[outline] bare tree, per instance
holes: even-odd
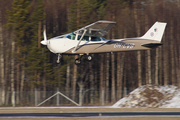
[[[73,71],[73,76],[71,84],[73,85],[71,85],[72,87],[72,92],[73,92],[72,96],[73,100],[75,100],[76,92],[76,88],[77,74],[77,65],[74,64]],[[77,59],[77,57],[79,56],[75,55],[75,59]]]
[[[170,52],[171,58],[170,56],[171,60],[171,77],[172,85],[176,85],[175,72],[175,66],[174,53],[175,53],[174,50],[174,45],[172,40],[170,46],[171,50],[170,48]],[[173,22],[172,19],[170,25],[171,23],[170,27],[171,25],[170,31],[171,35],[170,39],[173,40],[174,39],[173,36]]]
[[[141,51],[137,51],[137,55],[138,69],[138,86],[141,86],[142,84],[142,68],[141,64],[142,66],[141,61]],[[137,36],[139,37],[140,35],[140,23],[138,18],[137,7],[137,3],[135,3],[133,11],[134,12],[135,24],[137,32]]]
[[[91,89],[87,89],[86,87],[86,91],[84,88],[86,83],[87,85],[88,79],[88,74],[87,74],[89,70],[89,68],[87,67],[84,69],[80,68],[83,70],[81,74],[79,76],[79,81],[78,79],[77,83],[79,87],[79,105],[82,106],[85,93]]]
[[[118,100],[119,99],[122,97],[122,88],[123,84],[122,86],[123,82],[123,77],[124,69],[123,71],[124,67],[124,61],[125,57],[124,59],[125,53],[124,52],[122,53],[118,53],[117,56],[117,65],[118,63],[117,68],[117,95],[116,95]]]
[[[5,102],[5,85],[4,70],[4,51],[3,47],[4,49],[3,45],[4,47],[3,40],[3,31],[2,18],[1,9],[0,11],[0,68],[1,74],[0,72],[1,84],[1,98],[0,102],[2,102],[0,104],[4,104]]]
[[[70,94],[70,60],[68,58],[67,64],[66,77],[66,95],[69,96]]]
[[[110,59],[109,61],[110,57],[110,53],[106,53],[106,79],[105,88],[106,94],[106,98],[105,102],[108,103],[109,101],[109,92],[110,94],[109,87],[109,67],[110,69],[109,63]]]
[[[14,102],[15,99],[15,95],[14,97],[15,88],[14,90],[15,86],[14,83],[15,85],[14,74],[14,67],[15,63],[14,58],[15,44],[14,40],[13,39],[14,38],[10,38],[13,40],[10,42],[12,42],[11,55],[11,93],[12,91],[11,97],[11,101],[12,105],[15,105],[15,101]],[[19,95],[17,95],[16,98],[17,101],[16,102],[17,103],[19,104]],[[17,92],[19,92],[18,90]]]
[[[175,51],[176,55],[175,54],[176,62],[176,76],[178,77],[176,77],[178,81],[177,85],[178,84],[177,86],[180,87],[180,80],[179,82],[180,76],[179,74],[180,70],[180,61],[179,63],[180,59],[180,56],[178,54],[180,50],[180,49],[177,45],[176,48],[176,53]],[[177,41],[176,41],[179,45],[180,42],[179,41],[180,37],[179,32],[176,34]],[[177,10],[179,14],[180,8],[180,0],[177,1],[177,6],[178,10]],[[180,31],[180,22],[178,22],[177,25],[177,31],[179,31]],[[178,21],[180,21],[180,19],[178,16]]]
[[[100,80],[99,89],[100,87],[99,91],[100,95],[99,101],[101,104],[102,100],[103,92],[102,91],[104,88],[103,80],[104,82],[103,78],[104,79],[103,75],[104,71],[103,73],[104,69],[104,54],[101,54],[101,60],[99,61],[100,63]]]
[[[111,81],[112,81],[111,86],[111,102],[114,103],[116,99],[115,96],[115,57],[114,53],[111,53],[111,69],[112,73],[111,71],[112,76]]]
[[[156,52],[155,63],[155,84],[158,85],[159,84],[158,80],[159,70],[159,48],[156,48]]]
[[[152,84],[151,75],[151,50],[147,50],[146,53],[146,83],[148,84]],[[148,26],[148,20],[146,15],[145,14],[146,19],[145,17],[145,31],[147,31],[149,27]]]
[[[90,87],[91,91],[90,96],[90,103],[93,104],[95,102],[93,97],[94,95],[94,89],[95,91],[94,84],[94,73],[93,62],[91,62],[89,63],[90,73]]]

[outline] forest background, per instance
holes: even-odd
[[[0,92],[0,106],[12,104],[13,92],[14,90],[16,93],[16,104],[21,105],[24,93],[34,93],[35,88],[39,91],[43,91],[42,98],[47,98],[48,91],[56,91],[58,87],[67,96],[76,101],[82,99],[81,104],[96,105],[102,103],[102,96],[105,100],[105,104],[112,104],[136,88],[140,86],[148,84],[159,85],[174,85],[180,87],[180,47],[177,45],[180,45],[180,0],[0,0]],[[56,64],[57,55],[52,53],[44,46],[39,43],[43,38],[43,29],[46,29],[48,38],[64,34],[69,33],[99,20],[106,20],[115,21],[116,23],[105,38],[108,39],[135,37],[141,36],[157,21],[166,22],[167,26],[162,41],[163,45],[155,49],[143,51],[123,52],[112,53],[93,54],[93,62],[88,62],[84,60],[82,64],[78,66],[74,64],[74,59],[78,56],[70,56],[64,55],[60,64]]]

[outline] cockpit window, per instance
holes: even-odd
[[[84,36],[82,39],[82,41],[106,41],[106,39],[102,37],[96,37],[90,36],[92,37],[88,36]],[[76,36],[76,34],[72,33],[69,34],[64,37],[67,38],[68,38],[72,40],[75,40]],[[81,36],[82,35],[78,35],[77,38],[77,40],[80,40]]]
[[[84,36],[82,39],[82,41],[89,41],[89,36]],[[78,38],[76,39],[80,40],[81,36],[82,35],[78,35]]]
[[[68,34],[65,38],[68,38],[72,40],[75,40],[76,35],[73,33]]]

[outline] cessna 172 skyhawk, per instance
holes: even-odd
[[[86,54],[86,59],[89,61],[93,60],[92,59],[91,53],[98,53],[111,52],[126,51],[141,50],[145,50],[157,47],[161,45],[162,45],[161,40],[165,29],[166,23],[159,22],[155,22],[155,23],[142,37],[130,38],[120,39],[108,40],[102,37],[108,33],[107,31],[117,22],[102,20],[100,20],[71,33],[55,37],[47,40],[46,33],[45,29],[44,32],[44,40],[40,42],[42,43],[40,44],[46,45],[51,52],[58,54],[57,64],[58,63],[60,62],[61,54],[77,54],[79,55],[78,59],[75,60],[75,64],[80,64],[81,62],[81,57]]]

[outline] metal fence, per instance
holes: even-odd
[[[80,104],[79,95],[79,91],[76,91],[75,93],[75,97],[73,97],[73,92],[71,91],[58,91],[58,88],[57,91],[38,91],[36,88],[34,91],[16,92],[17,91],[11,92],[5,92],[5,94],[4,98],[1,97],[0,100],[0,106],[75,106],[80,105],[78,106],[85,105],[104,105],[105,98],[102,95],[100,98],[100,92],[98,91],[88,91],[82,94],[83,95],[82,102],[84,104]],[[0,96],[3,96],[2,95],[1,90],[0,92]]]

